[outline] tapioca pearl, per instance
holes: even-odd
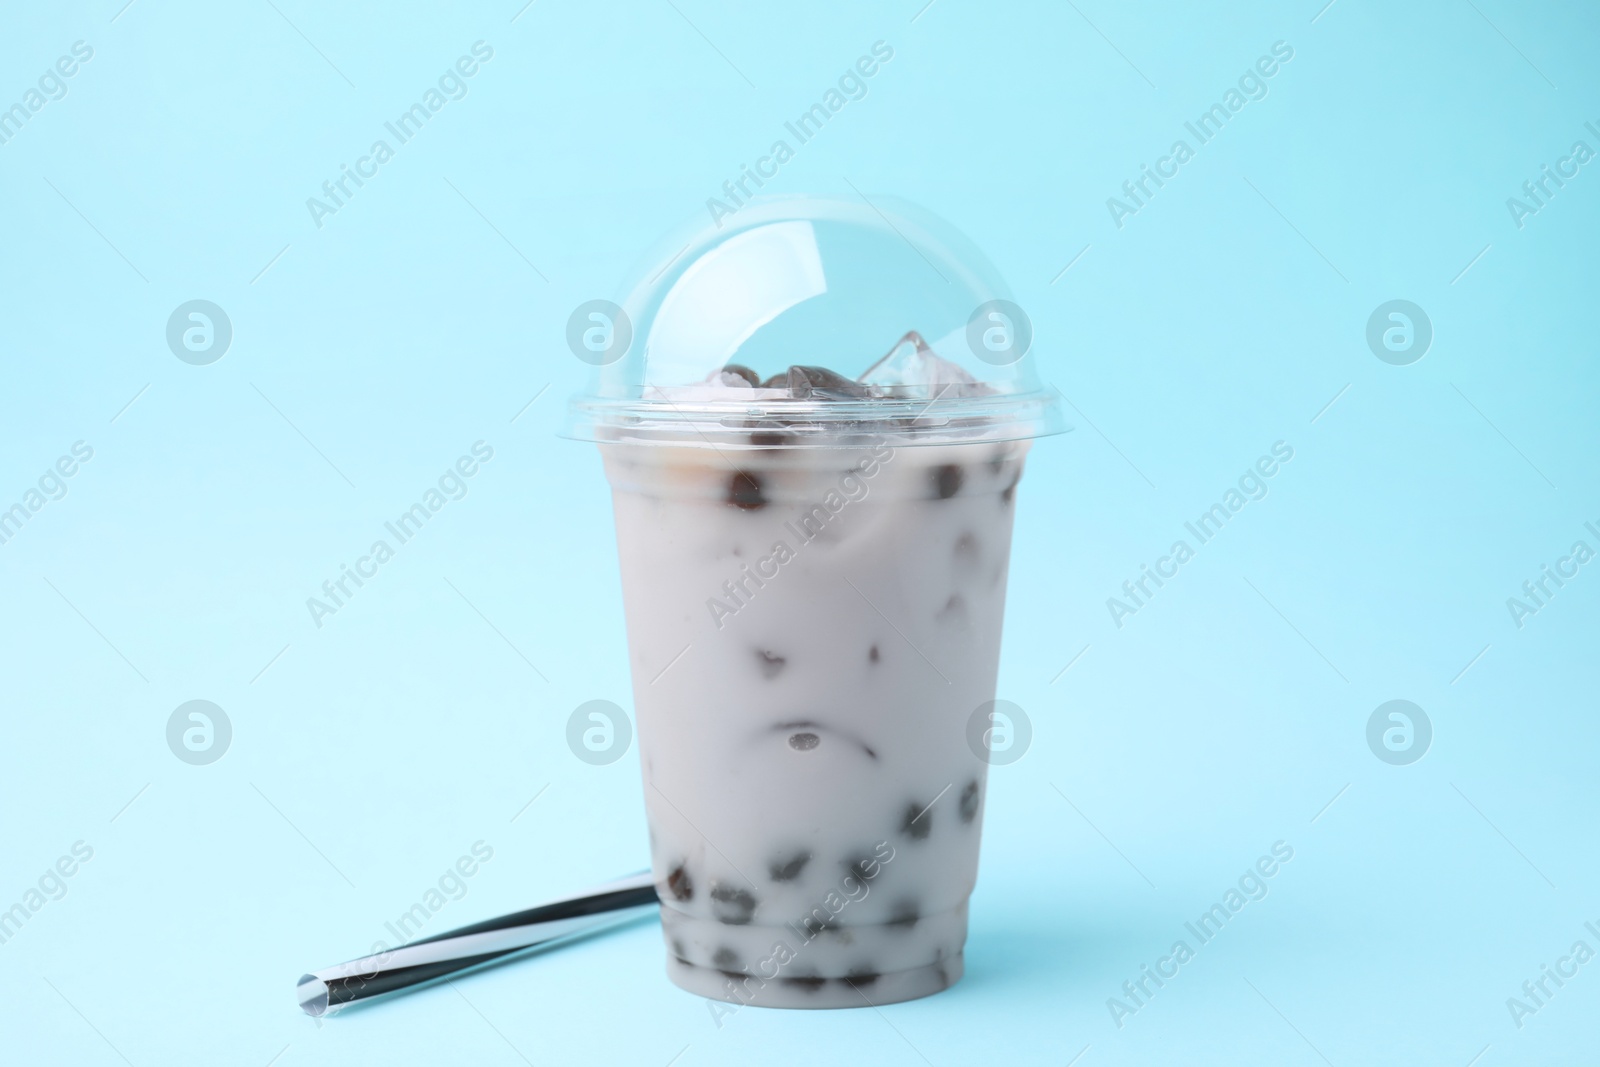
[[[848,873],[856,878],[860,883],[870,883],[883,869],[881,861],[874,850],[864,849],[856,852],[852,858],[845,861],[845,866]]]
[[[804,850],[798,852],[778,857],[769,863],[769,874],[773,881],[782,883],[797,880],[805,867],[814,856],[810,851]]]
[[[710,890],[713,915],[719,921],[729,925],[743,925],[749,923],[759,903],[755,895],[743,888],[713,881]]]
[[[742,972],[745,968],[738,954],[731,948],[724,946],[719,948],[713,953],[712,962],[715,967],[721,970]]]
[[[828,980],[818,975],[792,975],[779,980],[786,986],[800,989],[808,993],[817,993]]]
[[[868,656],[869,662],[875,664],[880,663],[881,655],[878,644],[873,644],[869,649]]]
[[[800,732],[789,736],[787,744],[796,751],[810,751],[816,749],[820,743],[820,738],[817,734],[809,732]]]
[[[1003,506],[1009,506],[1013,501],[1016,488],[1020,481],[1021,473],[1019,469],[1008,485],[1002,490],[1000,495]]]
[[[687,901],[693,898],[694,892],[693,881],[687,869],[686,863],[680,863],[669,871],[667,878],[667,885],[669,892],[673,898],[679,901]]]
[[[955,563],[958,569],[969,569],[977,565],[978,559],[978,544],[976,536],[970,532],[964,532],[956,539],[953,549],[953,555]]]
[[[680,939],[675,938],[670,942],[670,946],[675,957],[687,963],[687,951],[683,943]]]
[[[768,650],[758,649],[756,654],[763,677],[770,679],[774,678],[785,668],[787,661],[786,657],[778,655]]]
[[[749,435],[751,445],[770,448],[780,447],[792,443],[795,438],[791,434],[775,430],[756,430]]]
[[[758,476],[747,472],[740,471],[733,474],[730,478],[726,497],[726,502],[742,510],[756,510],[765,506],[767,501],[764,495],[762,482]]]
[[[852,987],[869,987],[879,980],[880,973],[871,965],[853,967],[840,981]]]
[[[930,473],[935,494],[938,499],[947,499],[954,496],[960,489],[964,480],[964,470],[958,465],[952,464],[945,464],[934,468]]]
[[[952,594],[941,609],[936,614],[937,621],[944,624],[960,626],[966,624],[968,616],[967,604],[964,598],[958,594]]]
[[[963,789],[959,798],[959,812],[962,823],[970,824],[978,814],[980,802],[980,785],[977,779],[972,779]]]
[[[917,901],[907,898],[896,903],[890,913],[890,917],[884,925],[892,928],[908,930],[915,926],[920,918],[920,909]]]
[[[930,835],[933,821],[931,806],[913,800],[905,807],[902,817],[901,831],[914,840],[925,840]]]

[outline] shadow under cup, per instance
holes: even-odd
[[[600,445],[613,491],[646,806],[671,980],[707,998],[777,1007],[846,1007],[888,1003],[937,993],[961,978],[968,899],[975,883],[987,762],[968,742],[970,720],[994,696],[1016,488],[1029,444],[1020,440],[896,446],[880,440],[849,447],[816,446],[741,450],[634,442]]]

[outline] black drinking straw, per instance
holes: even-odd
[[[296,986],[300,1008],[313,1017],[332,1014],[352,1004],[408,989],[543,946],[638,917],[659,904],[650,872],[642,872],[545,904],[405,944],[393,950],[322,969],[302,976]]]

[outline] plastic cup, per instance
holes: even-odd
[[[941,991],[961,978],[969,899],[976,879],[988,761],[969,743],[969,723],[995,696],[1016,490],[1032,438],[1065,428],[1024,351],[1002,351],[1021,323],[986,262],[944,227],[918,216],[810,199],[746,207],[737,224],[706,233],[627,296],[628,353],[601,369],[597,386],[574,401],[570,434],[598,443],[613,496],[651,852],[672,981],[689,992],[742,1005],[845,1008],[905,1000]],[[937,342],[908,337],[868,377],[871,389],[788,366],[826,364],[848,376],[870,365],[911,328]],[[990,307],[1010,308],[998,326],[983,317]]]

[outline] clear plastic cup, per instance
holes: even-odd
[[[614,500],[645,800],[671,980],[693,993],[738,1004],[793,1007],[864,1007],[932,994],[961,977],[968,902],[976,877],[987,762],[969,741],[969,725],[994,698],[1015,496],[1031,439],[1064,430],[1057,403],[1033,371],[1031,327],[985,259],[946,226],[913,209],[876,198],[869,205],[803,198],[748,204],[719,227],[675,240],[609,318],[594,386],[572,402],[568,434],[599,444]]]

